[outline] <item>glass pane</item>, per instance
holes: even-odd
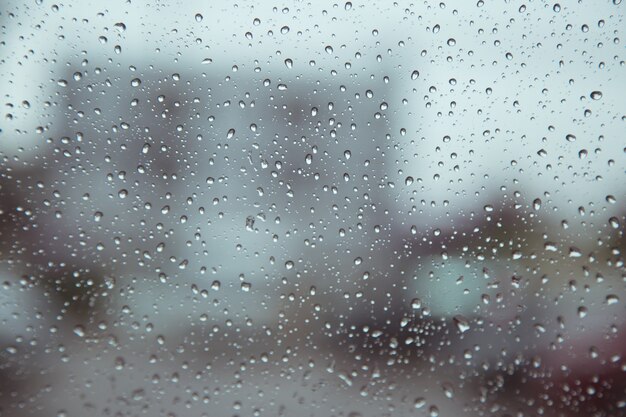
[[[562,2],[517,1],[373,2],[184,2],[4,0],[0,6],[0,88],[3,112],[0,124],[0,272],[0,416],[318,416],[355,417],[378,416],[618,416],[626,414],[626,271],[623,259],[626,187],[626,81],[624,45],[625,9],[621,0]]]

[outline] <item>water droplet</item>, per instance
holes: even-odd
[[[85,336],[85,330],[83,326],[79,325],[76,325],[73,330],[74,334],[81,338]]]
[[[445,396],[450,399],[452,399],[454,396],[454,388],[451,383],[447,382],[443,382],[441,386]]]
[[[553,252],[556,252],[558,249],[555,243],[551,242],[546,242],[544,245],[545,250]]]
[[[582,256],[582,254],[581,250],[575,247],[570,247],[569,250],[569,257],[573,258],[577,258]]]
[[[593,91],[590,95],[590,97],[594,100],[600,100],[602,97],[602,92],[600,91]]]
[[[254,216],[247,216],[246,219],[245,225],[247,230],[249,231],[253,231],[254,229],[255,220]]]
[[[421,397],[419,397],[414,400],[414,407],[415,409],[419,409],[425,406],[426,402],[425,398]]]
[[[123,370],[125,366],[125,361],[123,357],[119,357],[119,356],[115,358],[114,366],[116,370]]]
[[[464,333],[470,330],[470,324],[468,320],[468,319],[461,315],[457,315],[453,317],[453,321],[457,329],[462,333]]]

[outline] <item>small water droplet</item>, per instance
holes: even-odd
[[[569,257],[573,258],[577,258],[582,256],[582,254],[581,250],[575,247],[570,247],[569,250]]]
[[[82,338],[83,337],[85,336],[85,330],[83,326],[79,325],[78,325],[74,327],[73,331],[77,336]]]
[[[116,357],[115,359],[114,366],[116,370],[122,370],[125,366],[125,361],[123,357]]]
[[[468,320],[468,319],[461,315],[457,315],[453,317],[453,321],[457,329],[462,333],[464,333],[470,330],[470,324]]]
[[[247,230],[249,231],[253,231],[254,229],[255,220],[254,216],[249,216],[247,217],[246,218],[245,225]]]
[[[454,388],[451,383],[445,382],[441,385],[445,396],[450,399],[452,399],[454,396]]]
[[[602,92],[600,91],[593,91],[590,95],[590,97],[594,100],[600,100],[602,97]]]
[[[558,249],[555,243],[551,242],[546,242],[544,245],[545,250],[553,252],[556,252]]]

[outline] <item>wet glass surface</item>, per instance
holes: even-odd
[[[625,5],[621,0],[564,2],[515,1],[375,2],[59,2],[7,0],[0,5],[0,215],[0,416],[344,416],[488,416],[609,417],[626,415],[626,277],[624,250],[626,139]]]

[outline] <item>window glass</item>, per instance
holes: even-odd
[[[626,270],[624,266],[626,199],[626,136],[625,7],[621,0],[537,1],[243,1],[92,1],[4,0],[0,5],[0,416],[63,417],[86,416],[399,416],[604,417],[626,415]]]

